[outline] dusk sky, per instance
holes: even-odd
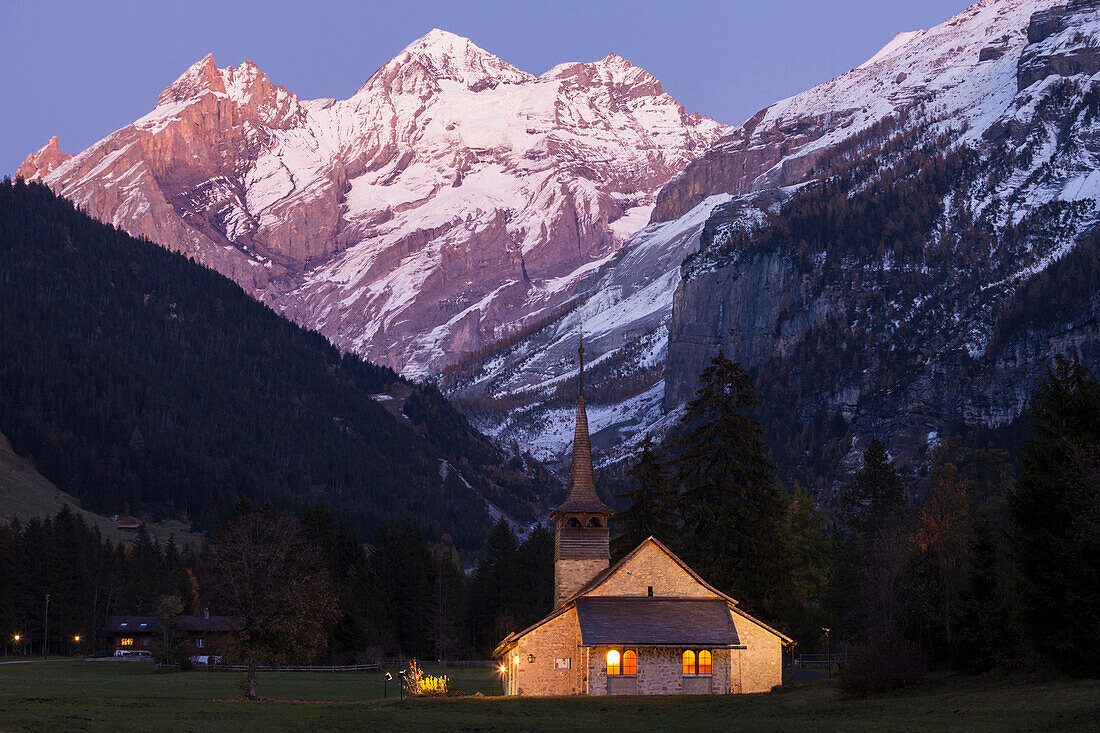
[[[739,0],[727,2],[521,2],[436,0],[409,2],[178,2],[5,0],[0,38],[7,59],[0,71],[0,94],[5,101],[5,131],[0,141],[0,171],[10,175],[24,158],[56,133],[64,151],[75,153],[151,110],[160,91],[195,61],[212,51],[219,67],[253,59],[274,81],[305,99],[350,96],[376,69],[434,26],[471,38],[475,43],[525,71],[540,74],[561,61],[594,61],[613,51],[651,72],[691,112],[699,112],[724,122],[739,123],[764,106],[836,76],[866,60],[898,32],[933,26],[967,7],[967,0],[921,0],[915,3],[875,0]]]

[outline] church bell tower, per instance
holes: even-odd
[[[580,362],[579,390],[574,442],[567,494],[563,504],[550,514],[555,526],[555,607],[559,606],[600,572],[609,567],[610,558],[609,539],[609,521],[614,512],[598,498],[595,488],[590,439],[583,393],[584,386],[583,363],[583,339],[578,351]]]

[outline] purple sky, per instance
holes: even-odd
[[[522,2],[443,0],[392,0],[388,2],[233,2],[229,0],[112,0],[68,2],[45,0],[3,0],[0,40],[6,59],[0,67],[0,98],[5,101],[4,133],[0,138],[0,173],[12,173],[24,157],[57,133],[64,151],[75,153],[152,109],[158,93],[194,62],[212,50],[219,67],[252,59],[273,79],[304,99],[349,96],[379,67],[434,26],[462,35],[521,69],[538,74],[563,61],[594,61],[613,51],[650,71],[688,110],[737,124],[764,106],[836,76],[869,58],[898,32],[933,26],[967,7],[967,0],[770,0],[601,2],[597,0]]]

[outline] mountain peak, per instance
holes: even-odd
[[[434,28],[425,35],[409,44],[395,57],[372,76],[365,86],[372,86],[380,80],[388,85],[396,78],[407,79],[411,73],[422,73],[433,81],[448,80],[461,83],[474,90],[495,86],[502,83],[521,83],[535,78],[479,47],[468,38],[438,28]]]
[[[16,172],[15,177],[29,181],[38,179],[47,175],[59,166],[74,156],[68,153],[63,153],[60,148],[58,136],[54,135],[40,150],[27,156]]]
[[[181,101],[205,90],[224,92],[225,88],[221,73],[215,63],[213,53],[208,53],[201,59],[192,64],[181,76],[164,90],[158,98],[157,105]]]

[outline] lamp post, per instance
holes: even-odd
[[[74,654],[79,653],[78,651],[81,638],[78,634],[73,637],[73,650]]]
[[[829,628],[821,628],[827,640],[828,654],[828,677],[831,678],[833,662],[832,643]]]
[[[48,614],[50,595],[46,593],[45,600],[44,633],[43,640],[43,658],[46,659],[48,654]]]
[[[21,638],[21,634],[13,634],[13,655],[16,655],[18,653],[17,651]]]

